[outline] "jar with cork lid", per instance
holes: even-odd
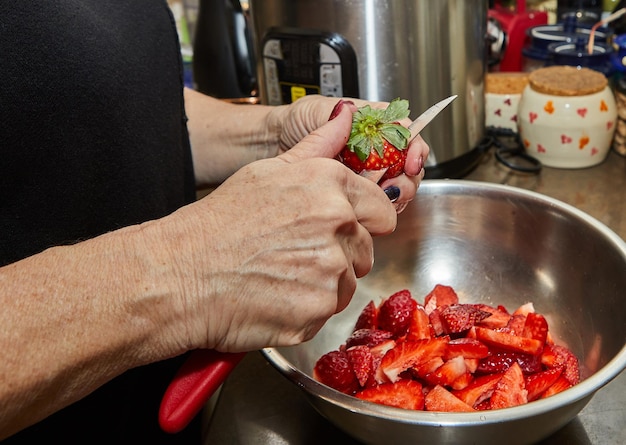
[[[541,161],[543,165],[556,168],[583,168],[597,165],[605,159],[611,147],[616,125],[617,113],[616,101],[607,79],[602,73],[586,68],[580,68],[569,66],[552,66],[533,71],[528,78],[528,84],[523,91],[518,110],[518,130],[527,151]]]

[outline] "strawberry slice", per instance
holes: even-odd
[[[517,363],[525,374],[530,374],[542,371],[543,369],[540,356],[509,351],[492,351],[489,356],[479,361],[476,372],[480,374],[500,373],[505,371],[513,365],[513,363]]]
[[[418,378],[425,379],[427,375],[428,375],[434,372],[441,366],[445,363],[442,357],[436,357],[429,360],[411,369],[411,372]]]
[[[512,315],[509,320],[507,324],[504,328],[496,329],[499,332],[504,332],[512,335],[521,336],[523,332],[526,321],[526,316],[521,314]]]
[[[316,363],[314,367],[313,374],[314,378],[320,382],[338,391],[348,394],[354,394],[359,388],[359,383],[351,365],[348,355],[345,351],[332,351],[323,355]]]
[[[483,343],[478,340],[471,338],[464,337],[450,340],[447,345],[444,358],[449,359],[456,356],[461,356],[466,359],[481,359],[487,357],[489,354],[489,348]]]
[[[455,412],[471,412],[475,411],[473,407],[464,402],[443,387],[438,385],[432,388],[425,397],[425,409],[428,411]]]
[[[378,324],[377,319],[378,309],[373,300],[369,300],[371,301],[364,307],[359,316],[355,325],[354,330],[355,331],[362,329],[376,329]]]
[[[470,304],[453,304],[445,307],[439,315],[442,323],[443,331],[446,334],[456,334],[464,332],[468,330],[478,322],[490,316],[489,312],[483,311]]]
[[[580,371],[579,362],[577,358],[567,347],[553,344],[547,344],[545,347],[541,356],[541,360],[544,365],[550,368],[559,367],[564,367],[563,377],[567,379],[570,384],[574,385],[580,382]]]
[[[444,329],[443,319],[441,318],[441,314],[449,305],[444,305],[435,308],[428,314],[429,318],[429,321],[433,331],[436,336],[440,336],[444,334]]]
[[[527,314],[523,330],[521,335],[525,337],[532,338],[541,342],[542,343],[546,343],[548,332],[548,325],[547,321],[543,315],[532,312]]]
[[[504,308],[500,306],[497,308],[484,304],[475,304],[476,307],[482,311],[488,312],[492,315],[477,323],[479,326],[493,329],[502,328],[506,327],[510,320],[511,316]]]
[[[364,345],[370,348],[393,338],[393,334],[390,332],[377,329],[370,329],[365,328],[354,331],[346,341],[346,348],[348,348],[359,345]]]
[[[418,304],[414,311],[409,324],[407,336],[407,340],[416,340],[432,338],[434,335],[434,330],[430,324],[429,317],[426,313],[423,306]]]
[[[455,396],[470,406],[474,407],[484,401],[490,398],[498,382],[502,377],[504,373],[499,373],[495,374],[491,374],[477,377],[466,387],[460,390],[452,391]]]
[[[499,409],[511,407],[527,403],[528,401],[524,377],[520,366],[515,362],[503,375],[496,385],[490,400],[491,409]]]
[[[375,384],[374,378],[373,357],[368,346],[363,345],[359,345],[348,349],[346,351],[350,365],[361,387],[365,387],[369,380],[370,384]]]
[[[424,406],[424,397],[421,384],[416,381],[408,379],[403,379],[393,383],[384,383],[372,388],[367,388],[355,394],[357,398],[371,402],[405,409],[418,410],[423,410]]]
[[[400,99],[393,99],[385,110],[374,109],[367,105],[359,108],[353,115],[351,134],[346,145],[339,154],[339,158],[343,163],[354,171],[360,173],[364,170],[379,170],[388,168],[381,180],[392,178],[401,174],[405,164],[410,133],[408,129],[399,124],[401,120],[407,118],[410,114],[408,101]]]
[[[573,386],[565,376],[561,375],[554,384],[549,387],[540,397],[541,399],[546,398],[559,393],[563,391],[572,387]]]
[[[445,351],[447,340],[446,338],[434,338],[415,341],[406,341],[398,344],[392,349],[388,351],[382,359],[380,364],[376,372],[376,380],[380,383],[387,381],[395,382],[398,380],[401,373],[411,368],[417,367],[433,358],[442,356]]]
[[[455,381],[466,374],[469,374],[463,357],[458,356],[446,361],[438,368],[433,372],[424,377],[428,384],[433,386],[438,385],[451,387]]]
[[[523,337],[495,331],[490,329],[476,326],[475,328],[476,338],[481,341],[495,347],[506,350],[534,355],[540,354],[543,348],[543,343],[535,339]]]
[[[417,307],[417,302],[413,298],[409,290],[405,289],[395,293],[382,302],[378,311],[378,322],[379,328],[393,333],[396,337],[400,337],[406,334],[412,319],[413,313]]]
[[[528,402],[536,400],[549,388],[558,380],[562,373],[562,368],[559,367],[529,375],[525,379],[525,386],[528,392]]]
[[[426,295],[424,302],[425,312],[429,315],[435,308],[443,306],[458,304],[459,302],[458,296],[452,287],[440,284],[438,284]]]

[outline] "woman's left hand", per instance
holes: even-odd
[[[338,99],[316,95],[311,95],[304,97],[289,105],[276,107],[274,117],[280,120],[280,148],[281,152],[288,150],[308,134],[325,123],[338,103]],[[424,166],[429,153],[429,145],[418,135],[410,143],[403,175],[383,181],[380,185],[393,201],[399,214],[414,197],[420,183],[424,176]],[[358,99],[344,99],[351,101],[358,107],[368,104],[374,108],[384,108],[389,104],[385,102],[370,102]],[[411,123],[410,118],[400,122],[407,127]]]

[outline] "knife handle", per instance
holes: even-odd
[[[224,381],[230,373],[246,354],[244,353],[225,353],[207,349],[200,349],[192,352],[170,383],[162,399],[159,411],[159,423],[163,431],[170,433],[175,433],[184,429],[200,411],[208,400]]]

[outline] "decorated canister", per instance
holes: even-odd
[[[528,153],[540,160],[544,166],[560,168],[583,168],[599,164],[605,159],[610,149],[616,125],[617,111],[615,99],[606,77],[601,73],[590,69],[567,66],[552,66],[533,71],[529,76],[529,82],[522,94],[518,111],[518,130]]]
[[[517,117],[519,103],[522,93],[528,82],[528,72],[494,72],[486,74],[485,85],[485,123],[487,127],[504,128],[517,132]]]

